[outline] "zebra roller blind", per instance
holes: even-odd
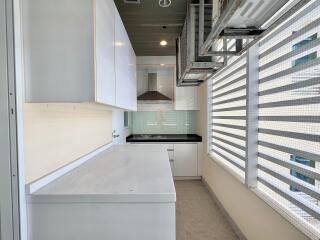
[[[266,192],[301,218],[301,220],[310,223],[311,230],[320,230],[320,201],[320,88],[320,1],[313,1],[308,6],[300,11],[260,42],[259,49],[259,84],[258,163],[258,187]]]
[[[289,220],[304,231],[312,239],[320,239],[320,13],[320,0],[313,0],[306,5],[262,39],[255,48],[256,54],[246,53],[239,57],[233,57],[225,68],[216,74],[211,81],[209,92],[211,97],[210,102],[210,153],[213,158],[218,160],[246,180],[247,185],[262,193],[270,199],[285,212],[289,213]],[[249,121],[252,117],[248,106],[252,97],[256,99],[256,122],[251,125]],[[255,139],[252,149],[256,149],[255,157],[247,157],[248,147],[246,143],[250,139]],[[258,85],[257,93],[249,96],[246,86],[253,81]],[[257,68],[256,78],[250,75],[252,68]],[[248,175],[256,177],[248,184]],[[257,129],[248,131],[253,126]]]
[[[246,57],[243,55],[234,61],[217,74],[212,82],[211,87],[211,152],[214,156],[223,160],[238,174],[244,178],[245,166],[246,130]]]

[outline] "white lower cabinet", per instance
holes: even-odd
[[[171,143],[167,144],[163,143],[143,143],[146,144],[152,144],[163,145],[167,149],[168,153],[168,158],[170,162],[171,169],[173,177],[198,177],[202,175],[198,170],[198,146],[202,143]],[[137,144],[136,142],[132,144]]]
[[[171,171],[172,172],[172,176],[174,176],[174,160],[173,159],[169,159],[170,163]]]
[[[169,158],[171,170],[173,177],[174,175],[174,149],[173,145],[169,146],[168,144],[167,149]]]
[[[174,176],[179,177],[193,177],[198,176],[198,156],[197,158],[198,150],[198,144],[194,143],[182,143],[180,144],[174,144]]]

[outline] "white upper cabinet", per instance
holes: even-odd
[[[137,91],[136,68],[136,57],[133,49],[122,21],[120,15],[116,12],[115,21],[115,54],[116,76],[116,105],[122,108],[133,110],[137,110]]]
[[[22,0],[23,10],[23,21],[25,80],[25,96],[26,102],[39,102],[43,103],[58,102],[72,103],[91,102],[105,104],[130,110],[136,110],[136,98],[132,98],[130,94],[122,94],[117,97],[118,90],[117,85],[127,87],[126,92],[136,92],[135,75],[131,64],[135,64],[135,56],[132,52],[132,47],[124,27],[119,30],[115,19],[120,17],[113,1],[107,0]],[[122,46],[121,55],[126,56],[117,62],[117,49],[116,34],[121,36]],[[121,68],[121,78],[117,77],[116,71]]]
[[[175,87],[175,110],[199,110],[198,97],[198,88],[196,87]]]
[[[25,76],[25,98],[27,102],[88,102],[94,100],[94,65],[94,46],[93,25],[94,21],[91,1],[83,0],[70,0],[66,1],[62,0],[53,1],[49,0],[22,0],[23,9],[22,13],[23,37]]]
[[[116,10],[113,1],[103,0],[96,0],[95,9],[95,31],[96,39],[95,37],[96,59],[96,101],[102,103],[112,105],[116,105],[116,95],[115,60],[115,43],[114,45],[115,37],[115,14]]]
[[[130,76],[131,76],[129,80],[130,84],[128,98],[127,102],[129,107],[128,108],[132,110],[137,111],[137,71],[136,56],[133,48],[131,46],[130,49]]]

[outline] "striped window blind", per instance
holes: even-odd
[[[233,57],[228,60],[228,64],[211,79],[209,90],[211,99],[209,103],[210,155],[245,180],[247,186],[253,187],[254,191],[271,200],[277,210],[288,213],[284,215],[312,239],[320,239],[320,13],[320,0],[312,0],[266,36],[250,51],[239,57]],[[252,95],[248,89],[253,80],[257,85],[257,93]],[[251,102],[256,102],[256,111],[251,112]],[[255,153],[252,149],[256,151],[256,156],[248,156],[248,152]],[[257,68],[257,75],[252,74],[252,68]],[[252,124],[251,119],[256,119]],[[251,53],[256,50],[256,54]],[[256,97],[256,101],[251,100]]]
[[[214,156],[223,160],[240,176],[244,178],[245,166],[246,131],[246,59],[244,55],[236,59],[232,59],[234,63],[230,64],[217,74],[213,80],[211,86],[211,135],[211,152]]]
[[[258,187],[274,198],[297,215],[300,221],[307,221],[310,225],[310,232],[319,232],[320,226],[320,115],[320,1],[312,1],[308,6],[297,13],[276,30],[261,41],[259,48],[259,82],[258,165]]]

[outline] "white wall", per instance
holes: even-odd
[[[112,142],[112,112],[101,106],[85,104],[24,104],[24,127],[25,159],[25,173],[26,183],[29,183],[69,163],[106,144]]]
[[[203,177],[224,207],[229,214],[248,240],[268,240],[272,239],[291,240],[304,240],[308,239],[304,234],[297,229],[250,190],[243,185],[242,183],[221,167],[209,157],[207,155],[207,145],[206,141],[207,137],[207,130],[206,132],[207,120],[206,103],[207,99],[206,95],[206,84],[203,84],[199,89],[200,115],[198,120],[199,120],[198,132],[202,133],[204,150],[203,152],[202,171]]]

